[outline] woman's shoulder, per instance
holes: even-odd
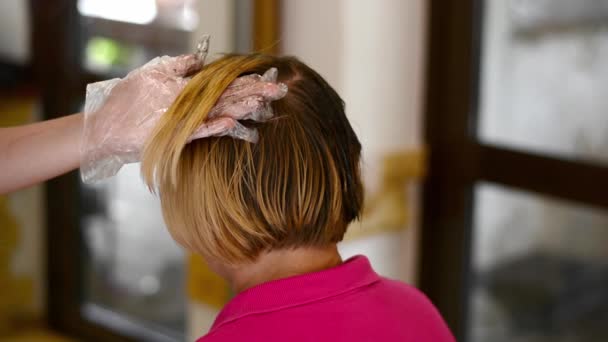
[[[392,298],[396,304],[402,307],[414,308],[418,309],[425,308],[429,310],[437,312],[437,310],[429,298],[420,290],[414,286],[404,282],[383,277],[380,277],[380,281],[378,283],[377,291],[383,292],[385,296]]]
[[[397,280],[381,277],[375,289],[377,298],[381,300],[385,309],[391,311],[389,314],[393,317],[398,317],[401,322],[420,332],[424,336],[428,337],[430,335],[434,336],[434,341],[454,341],[453,337],[439,311],[428,297],[419,289],[409,284]]]
[[[402,281],[397,280],[384,277],[380,277],[379,285],[386,291],[390,291],[396,294],[411,298],[415,300],[430,302],[427,296],[419,289],[412,285]]]

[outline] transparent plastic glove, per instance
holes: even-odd
[[[262,76],[255,74],[249,75],[238,78],[228,86],[216,104],[208,114],[208,121],[190,136],[190,141],[211,136],[221,136],[225,135],[255,143],[258,139],[257,131],[242,125],[236,120],[250,120],[262,122],[272,118],[273,112],[269,102],[283,98],[288,90],[286,84],[276,82],[278,73],[276,68],[271,68]]]
[[[287,86],[281,83],[277,84],[277,80],[278,72],[276,68],[271,68],[261,76],[256,74],[244,76],[237,79],[227,88],[209,114],[210,119],[223,115],[227,116],[240,120],[246,120],[263,121],[273,117],[273,112],[269,105],[271,101],[284,97],[287,91]],[[252,112],[252,108],[257,109]]]
[[[194,54],[176,57],[158,57],[130,73],[124,79],[114,79],[88,85],[85,106],[85,117],[82,147],[81,175],[84,182],[92,182],[116,174],[123,164],[139,161],[140,154],[144,144],[160,117],[170,106],[189,80],[186,76],[201,68],[200,61]],[[260,120],[271,116],[269,102],[283,97],[287,90],[285,85],[276,83],[276,70],[271,70],[263,76],[255,75],[244,76],[236,80],[229,86],[212,111],[215,115],[193,134],[193,139],[217,135],[228,135],[249,141],[257,141],[257,133],[239,124],[236,120],[245,119]]]

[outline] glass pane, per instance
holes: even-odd
[[[123,167],[115,177],[94,186],[83,185],[83,209],[82,224],[86,261],[83,271],[84,300],[83,312],[87,318],[126,334],[135,334],[147,341],[162,341],[180,339],[185,329],[185,276],[183,251],[173,241],[164,225],[158,199],[151,195],[141,180],[139,164],[131,164]]]
[[[191,35],[198,25],[199,21],[194,0],[128,0],[79,0],[77,3],[83,28],[83,40],[85,48],[82,61],[85,69],[97,74],[121,77],[130,70],[145,63],[156,56],[169,55],[178,55],[189,51],[191,47]]]
[[[584,0],[486,0],[484,4],[482,35],[480,92],[479,139],[486,143],[553,155],[566,158],[608,163],[608,98],[605,91],[608,87],[608,24],[608,1]]]
[[[583,341],[588,342],[608,341],[608,212],[597,209],[482,182],[475,190],[475,204],[469,326],[470,341],[515,342]]]
[[[85,257],[83,270],[82,313],[87,319],[116,331],[119,335],[131,335],[145,341],[172,341],[183,340],[185,335],[186,305],[184,256],[182,250],[174,243],[164,225],[158,200],[148,192],[140,177],[138,164],[124,166],[116,176],[94,186],[82,185],[82,215],[81,220]],[[101,79],[122,77],[130,70],[157,56],[190,53],[193,31],[199,26],[195,0],[77,0],[77,6],[82,26],[82,62],[84,69]]]

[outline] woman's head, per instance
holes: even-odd
[[[253,262],[261,252],[272,250],[301,247],[322,247],[341,241],[349,223],[360,215],[363,199],[359,167],[361,146],[345,115],[343,102],[335,91],[313,70],[295,58],[260,55],[230,55],[211,63],[193,78],[163,117],[145,148],[142,158],[142,173],[149,186],[159,192],[166,224],[175,240],[189,250],[231,264]],[[210,110],[227,86],[238,77],[247,74],[262,74],[271,67],[278,68],[278,81],[286,84],[289,90],[285,97],[271,103],[275,118],[263,123],[250,123],[259,131],[259,141],[255,144],[227,137],[211,137],[187,143],[189,136],[202,124]]]

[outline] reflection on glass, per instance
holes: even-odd
[[[98,17],[110,20],[121,21],[138,24],[147,24],[153,21],[157,15],[157,8],[155,0],[132,0],[128,1],[118,0],[78,0],[78,10],[81,15],[92,17]]]
[[[195,0],[78,0],[78,8],[83,28],[83,40],[85,47],[82,63],[87,71],[100,75],[104,78],[121,77],[129,71],[141,65],[155,57],[165,55],[177,55],[191,52],[191,34],[198,27],[199,19]]]
[[[516,342],[582,341],[589,342],[608,341],[608,212],[546,197],[483,183],[476,187],[473,240],[472,269],[470,292],[469,341]]]
[[[158,199],[150,194],[140,178],[138,163],[126,166],[114,177],[98,185],[84,187],[83,192],[85,213],[82,226],[87,258],[84,270],[84,297],[83,310],[87,318],[127,334],[143,335],[145,340],[172,340],[184,334],[185,310],[185,290],[184,257],[182,251],[173,241],[164,225]]]
[[[114,68],[123,69],[129,68],[133,60],[140,60],[144,58],[136,55],[140,50],[133,46],[128,45],[112,39],[100,37],[91,37],[87,42],[85,48],[85,67],[89,70],[100,73],[104,73],[110,71]]]
[[[483,142],[555,155],[560,157],[585,159],[593,161],[608,162],[608,97],[605,92],[608,87],[608,27],[608,2],[591,0],[486,0],[484,4],[481,57],[479,136]]]
[[[195,0],[131,0],[127,1],[121,0],[78,0],[77,7],[79,12],[82,16],[136,24],[158,24],[170,27],[181,28],[185,30],[192,30],[198,25],[198,16],[194,8]]]

